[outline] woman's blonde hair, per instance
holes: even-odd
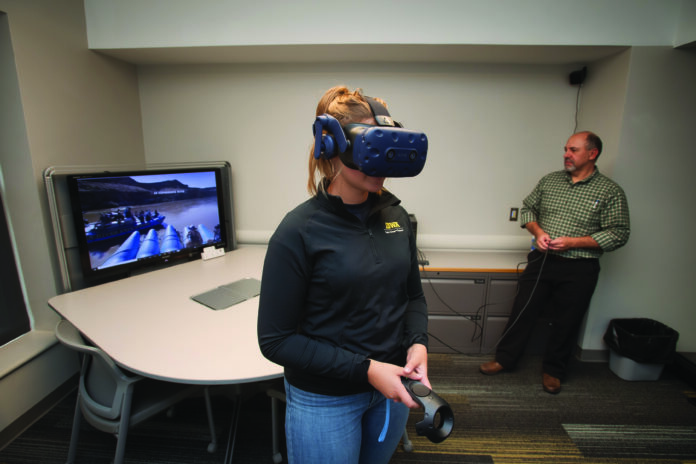
[[[362,93],[362,89],[350,90],[344,86],[335,86],[324,93],[317,106],[316,117],[327,113],[337,119],[342,126],[348,124],[361,122],[374,117],[370,107]],[[314,142],[309,152],[309,177],[307,187],[310,194],[315,195],[324,188],[324,180],[332,180],[336,174],[331,161],[322,157],[318,159],[314,159]],[[376,99],[382,104],[386,105],[382,100]]]

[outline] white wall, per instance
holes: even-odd
[[[143,144],[135,66],[87,51],[84,13],[82,0],[24,0],[20,2],[0,0],[0,11],[6,13],[0,33],[0,61],[2,65],[0,76],[0,93],[3,97],[0,106],[0,166],[2,194],[14,241],[13,245],[32,322],[32,332],[0,347],[0,445],[6,428],[76,373],[76,356],[57,344],[52,331],[59,318],[47,305],[47,300],[56,294],[58,278],[56,254],[42,174],[47,167],[55,165],[134,163],[144,161]]]
[[[150,0],[146,2],[139,0],[85,0],[90,49],[157,47],[184,47],[295,44],[479,44],[616,45],[663,45],[672,43],[683,0],[538,0],[521,2],[517,0],[402,0],[398,2],[377,2],[370,0],[354,0],[348,3],[334,0],[302,0],[287,2],[272,0],[239,1],[219,0]]]
[[[573,127],[577,87],[569,86],[567,76],[572,67],[523,65],[330,63],[285,65],[147,66],[139,68],[146,155],[148,162],[224,159],[230,161],[234,172],[234,197],[239,242],[264,242],[287,210],[306,198],[306,163],[316,102],[327,87],[340,83],[363,87],[366,93],[386,98],[394,117],[427,133],[431,144],[425,170],[417,178],[388,180],[388,185],[418,218],[421,248],[525,249],[530,235],[506,219],[510,207],[517,206],[542,174],[561,167],[562,146]],[[694,52],[639,47],[590,64],[587,79],[581,91],[579,128],[598,131],[606,146],[598,164],[602,171],[618,180],[628,194],[634,231],[627,247],[603,256],[600,282],[579,341],[584,351],[605,350],[602,337],[610,319],[620,317],[649,317],[685,331],[678,346],[683,352],[696,350],[696,339],[689,336],[696,322],[688,313],[688,283],[693,253],[672,241],[660,241],[665,224],[672,224],[678,235],[693,230],[694,218],[680,213],[696,195],[686,178],[674,184],[670,178],[681,179],[694,164],[687,156],[693,105]],[[654,156],[645,158],[646,149],[634,140],[653,145]],[[656,214],[664,219],[654,224]],[[679,208],[664,208],[675,203]]]
[[[615,166],[618,155],[621,132],[625,110],[627,85],[631,54],[630,49],[618,54],[590,63],[587,77],[580,94],[580,108],[578,122],[578,130],[594,130],[600,133],[603,143],[603,151],[597,163],[598,168],[606,175],[613,176]]]
[[[631,51],[623,120],[620,135],[619,152],[615,164],[613,177],[623,186],[627,194],[631,211],[632,233],[627,246],[602,258],[602,274],[593,301],[582,345],[589,349],[602,349],[601,337],[610,319],[625,317],[649,317],[665,324],[680,332],[678,351],[696,351],[696,320],[691,286],[693,282],[696,253],[692,243],[696,219],[690,212],[696,195],[696,185],[693,180],[696,164],[693,148],[696,100],[696,50],[674,50],[662,47],[638,47]]]
[[[674,41],[674,46],[680,46],[689,45],[693,47],[696,42],[696,0],[682,0],[681,8],[679,14],[679,22]]]
[[[47,167],[57,165],[86,165],[142,162],[144,156],[135,67],[91,52],[87,50],[82,2],[78,0],[66,0],[46,3],[40,0],[29,0],[17,3],[0,0],[0,9],[7,12],[15,77],[19,90],[18,111],[8,115],[6,107],[0,109],[12,125],[25,130],[11,132],[12,138],[1,141],[0,165],[5,176],[6,207],[18,240],[16,246],[31,311],[37,328],[52,330],[56,322],[53,313],[46,308],[46,301],[55,294],[55,251],[42,174]],[[45,227],[37,227],[45,222]]]
[[[147,162],[159,162],[220,159],[231,161],[234,177],[234,201],[239,242],[265,242],[287,210],[306,199],[307,162],[316,105],[323,91],[336,84],[363,88],[366,94],[384,98],[388,103],[393,117],[411,128],[422,130],[429,136],[428,158],[424,172],[414,178],[388,180],[387,186],[402,199],[405,207],[419,219],[419,246],[426,248],[524,249],[529,243],[529,235],[508,219],[509,207],[517,207],[543,173],[561,168],[562,146],[573,129],[577,88],[568,84],[568,73],[573,67],[561,66],[447,64],[410,64],[329,63],[325,64],[281,65],[152,66],[140,67],[139,74]]]
[[[338,83],[364,87],[367,93],[387,98],[394,116],[430,135],[431,145],[427,167],[418,178],[389,181],[389,187],[404,200],[405,206],[418,217],[420,244],[426,248],[522,249],[528,245],[528,235],[506,219],[510,207],[517,206],[541,174],[560,167],[560,148],[571,129],[577,87],[568,86],[566,75],[580,63],[534,66],[543,59],[536,55],[527,65],[455,63],[341,63],[173,66],[143,66],[139,68],[147,161],[185,160],[189,151],[204,159],[229,159],[235,171],[235,196],[239,241],[263,242],[286,210],[305,198],[305,165],[314,105],[324,89]],[[688,43],[694,21],[693,0],[671,2],[564,2],[496,5],[501,15],[487,2],[434,2],[421,28],[409,35],[395,25],[412,19],[400,16],[377,33],[368,30],[360,39],[365,43],[409,43],[486,44],[630,44],[634,49],[588,63],[590,72],[581,94],[579,129],[596,130],[606,142],[599,168],[626,186],[635,230],[627,248],[605,255],[601,280],[579,342],[584,351],[604,350],[602,335],[611,317],[651,317],[690,332],[695,322],[684,313],[687,291],[671,277],[690,275],[685,263],[677,259],[651,286],[652,265],[643,265],[644,247],[655,248],[654,239],[643,243],[642,235],[661,236],[662,226],[651,223],[653,201],[643,202],[637,192],[653,192],[655,182],[630,182],[652,176],[656,166],[632,162],[633,149],[626,139],[626,128],[635,124],[635,107],[642,106],[643,117],[656,123],[633,130],[643,138],[653,132],[669,151],[689,141],[681,132],[676,138],[659,136],[693,126],[693,116],[663,109],[661,101],[684,105],[691,100],[691,55],[667,48],[654,55],[637,46]],[[264,45],[278,43],[347,43],[353,38],[320,31],[333,21],[318,22],[327,11],[307,11],[283,31],[285,41],[275,36],[278,18],[272,14],[264,24],[253,11],[239,10],[234,18],[219,14],[224,7],[214,2],[198,14],[219,16],[206,31],[197,30],[198,20],[192,21],[183,39],[158,29],[151,36],[139,22],[127,39],[97,32],[91,45],[101,49],[189,45],[207,59],[212,55],[200,45]],[[690,230],[693,220],[662,206],[660,213],[680,230]],[[99,29],[104,21],[120,24],[127,16],[92,15],[88,9],[88,22]],[[696,351],[696,339],[685,335],[680,339],[679,350]],[[659,197],[665,202],[677,194],[668,180],[669,185]],[[243,18],[246,23],[228,33],[223,26]],[[131,4],[125,9],[147,17],[152,14]],[[666,242],[659,247],[665,252],[685,255]],[[157,28],[175,27],[176,21],[161,21]],[[99,0],[89,1],[97,10],[104,7]],[[413,11],[408,1],[400,12]],[[389,60],[388,48],[379,50]],[[428,40],[418,35],[429,30]]]

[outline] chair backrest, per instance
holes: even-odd
[[[88,344],[77,329],[68,320],[61,320],[56,327],[55,332],[58,339],[62,344],[83,354],[79,391],[81,404],[88,420],[92,422],[105,420],[110,426],[114,426],[119,420],[122,411],[123,403],[132,390],[132,384],[143,378],[139,376],[128,376],[119,368],[109,356],[98,347]]]

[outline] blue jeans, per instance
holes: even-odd
[[[311,393],[294,387],[286,382],[286,435],[289,464],[385,464],[389,462],[403,434],[410,410],[405,405],[387,399],[378,391],[345,396],[329,396]],[[389,407],[389,424],[384,435],[383,431],[387,414],[387,407]],[[383,434],[383,441],[378,441]]]

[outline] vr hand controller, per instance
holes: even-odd
[[[402,382],[414,401],[423,407],[425,411],[423,419],[416,423],[416,431],[419,436],[426,436],[432,443],[439,443],[443,441],[451,434],[454,423],[454,416],[453,411],[447,402],[426,386],[419,381],[406,378],[402,378]]]

